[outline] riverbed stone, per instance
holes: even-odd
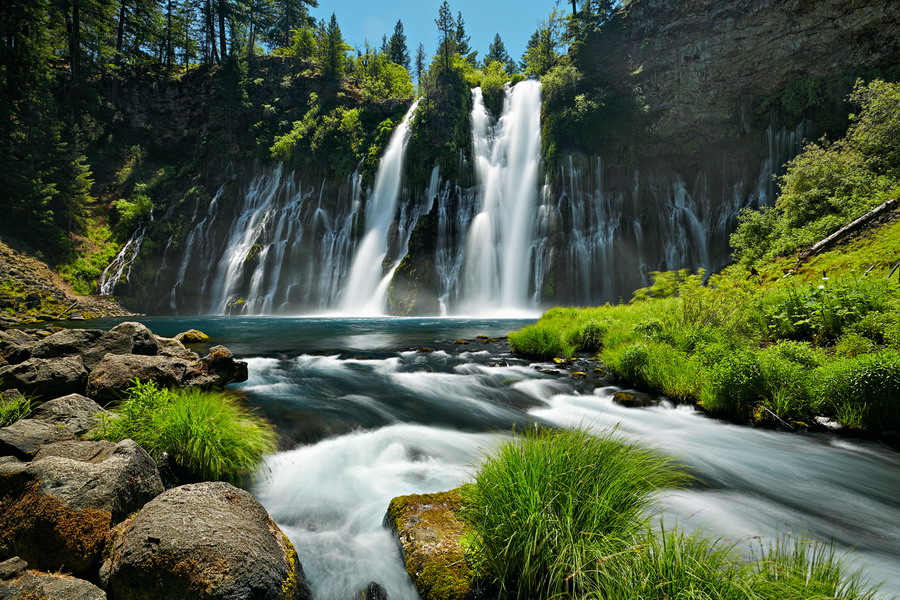
[[[223,346],[218,345],[210,348],[209,353],[198,361],[190,365],[185,375],[184,383],[185,387],[200,387],[204,389],[210,389],[221,388],[230,383],[247,381],[248,375],[248,366],[246,362],[235,360],[230,350]]]
[[[22,460],[30,460],[43,445],[64,440],[71,440],[76,438],[75,434],[67,428],[57,426],[39,419],[21,419],[10,425],[0,429],[0,456],[13,456]]]
[[[384,522],[396,535],[407,572],[423,600],[464,600],[476,597],[475,574],[468,561],[461,540],[471,533],[471,528],[457,516],[462,504],[462,498],[457,490],[428,494],[417,494],[397,497],[391,501]]]
[[[87,369],[91,370],[108,354],[129,354],[151,356],[159,352],[159,344],[156,338],[145,325],[135,322],[122,322],[108,331],[88,329],[67,329],[56,332],[42,340],[34,348],[32,353],[35,357],[46,358],[54,358],[77,355],[81,357]]]
[[[203,332],[196,329],[190,329],[177,335],[173,338],[184,344],[204,343],[209,341],[211,337]]]
[[[0,599],[7,600],[106,600],[107,596],[103,590],[90,582],[60,573],[46,573],[35,571],[25,571],[13,578],[0,581]]]
[[[182,600],[205,599],[308,600],[310,595],[302,568],[293,545],[252,495],[225,482],[205,482],[170,489],[150,502],[135,515],[115,528],[110,537],[110,546],[100,572],[101,585],[118,600]]]
[[[71,356],[60,358],[50,359],[32,358],[18,364],[0,367],[0,388],[16,388],[26,395],[38,399],[44,399],[53,398],[72,393],[84,393],[87,383],[88,374],[80,356]]]
[[[381,585],[376,582],[370,582],[367,586],[360,591],[359,600],[388,600],[388,595],[385,589]]]
[[[31,419],[40,420],[58,427],[63,427],[69,430],[76,436],[81,436],[85,434],[93,427],[97,415],[103,412],[102,408],[94,401],[81,394],[70,394],[46,402],[37,407],[30,416]]]
[[[124,440],[111,448],[91,442],[71,442],[60,448],[45,447],[32,463],[24,463],[10,457],[0,458],[0,559],[18,555],[32,566],[45,571],[63,570],[78,575],[94,576],[98,567],[106,537],[112,527],[162,492],[163,488],[156,465],[147,453],[131,440]],[[87,448],[76,450],[72,444],[87,444]]]

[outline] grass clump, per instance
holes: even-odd
[[[226,392],[211,392],[194,389],[165,389],[152,382],[142,383],[136,380],[134,386],[128,390],[126,398],[117,405],[112,413],[101,415],[99,425],[91,434],[92,439],[104,439],[116,442],[129,437],[140,445],[159,463],[168,462],[174,471],[185,478],[196,481],[217,480],[239,483],[242,477],[253,472],[265,454],[276,451],[274,428],[266,420],[243,407],[233,395]]]
[[[516,598],[548,598],[560,595],[578,595],[585,591],[586,577],[596,563],[608,555],[625,551],[642,530],[649,516],[645,512],[650,496],[659,488],[681,482],[686,476],[671,461],[654,453],[622,442],[610,436],[596,437],[584,431],[562,431],[540,430],[528,432],[518,440],[505,444],[479,470],[473,486],[464,489],[468,508],[465,514],[477,533],[476,546],[484,557],[485,568],[496,576],[503,591]]]
[[[28,416],[34,408],[34,404],[31,399],[18,394],[9,400],[4,400],[0,401],[0,427],[5,427],[14,423],[19,420]]]
[[[818,394],[825,408],[833,412],[842,423],[855,428],[873,428],[883,424],[900,422],[900,352],[888,349],[880,352],[865,354],[831,363],[818,370]]]
[[[462,487],[462,517],[473,527],[469,547],[482,576],[499,589],[501,598],[565,598],[599,600],[773,600],[827,598],[870,600],[878,597],[878,588],[867,586],[861,572],[850,569],[832,545],[784,538],[743,553],[736,545],[678,529],[650,528],[654,494],[664,487],[682,484],[689,477],[668,458],[625,442],[608,433],[593,435],[583,430],[534,430],[501,446],[478,470],[473,484]]]

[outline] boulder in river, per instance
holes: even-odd
[[[379,584],[375,582],[370,582],[367,586],[360,591],[359,600],[388,600],[388,596],[386,590]]]
[[[121,521],[164,490],[155,463],[146,452],[131,440],[125,440],[117,444],[106,442],[68,442],[44,446],[31,463],[23,463],[11,457],[0,458],[0,560],[19,555],[32,566],[47,571],[65,570],[78,575],[96,573],[106,538],[112,526]]]
[[[32,355],[41,358],[54,358],[77,355],[81,357],[88,370],[92,369],[108,354],[128,354],[148,356],[156,355],[159,350],[159,344],[156,338],[145,325],[135,322],[122,322],[108,331],[88,329],[66,329],[56,332],[40,341],[32,350]]]
[[[196,329],[190,329],[177,335],[173,338],[184,344],[204,343],[209,341],[210,337],[203,332]]]
[[[50,359],[32,358],[21,363],[0,367],[0,388],[15,388],[24,394],[39,399],[53,398],[72,393],[84,393],[87,385],[88,373],[80,356],[69,356],[61,358]]]
[[[407,572],[423,600],[464,600],[475,597],[476,591],[474,572],[469,563],[461,539],[472,531],[456,514],[463,503],[457,489],[446,492],[409,495],[395,498],[391,501],[384,522],[396,533]]]
[[[200,387],[205,389],[220,388],[232,382],[242,382],[248,380],[248,367],[246,362],[234,360],[232,353],[226,347],[220,345],[210,348],[209,353],[198,361],[190,365],[185,375],[184,386],[189,387]]]
[[[101,584],[118,600],[206,600],[250,598],[257,600],[308,600],[310,595],[298,557],[292,544],[251,494],[224,482],[207,482],[170,489],[150,502],[134,516],[116,527],[110,537],[110,545],[100,572]]]

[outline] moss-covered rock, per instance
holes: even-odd
[[[440,493],[408,495],[395,498],[391,501],[385,519],[386,524],[396,533],[408,574],[423,600],[463,600],[476,597],[475,572],[467,555],[464,540],[471,535],[471,528],[459,518],[458,512],[462,504],[462,499],[458,489]]]

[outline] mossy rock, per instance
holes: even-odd
[[[204,343],[210,340],[209,336],[201,331],[194,329],[189,330],[178,334],[173,338],[184,344]]]
[[[465,550],[464,539],[471,538],[472,529],[457,516],[463,502],[458,490],[429,494],[419,494],[397,497],[391,501],[384,521],[396,534],[407,572],[423,600],[463,600],[476,597],[475,573]]]

